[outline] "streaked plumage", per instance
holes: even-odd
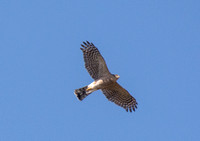
[[[137,103],[134,97],[131,96],[127,90],[126,90],[117,83],[117,79],[120,77],[118,75],[114,75],[110,73],[108,69],[104,59],[97,48],[91,43],[87,41],[80,45],[84,48],[79,48],[82,50],[84,58],[85,63],[85,67],[90,75],[95,81],[93,82],[89,85],[82,88],[78,89],[75,90],[75,94],[79,100],[83,100],[83,99],[94,91],[101,89],[106,98],[109,100],[122,107],[128,111],[132,112],[132,109],[134,112],[137,107]]]

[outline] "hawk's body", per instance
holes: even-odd
[[[124,108],[128,111],[129,109],[130,113],[133,109],[135,112],[135,108],[137,108],[137,103],[134,97],[131,96],[127,90],[126,90],[117,83],[117,79],[119,78],[119,75],[114,75],[110,73],[108,69],[104,59],[101,55],[97,48],[91,43],[90,44],[87,40],[87,43],[83,42],[84,44],[81,49],[83,52],[85,64],[85,66],[90,75],[95,81],[90,84],[89,85],[79,89],[76,89],[74,93],[75,93],[79,100],[82,100],[87,96],[93,92],[97,90],[101,89],[103,93],[108,99],[109,100]]]

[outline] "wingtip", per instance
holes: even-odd
[[[87,47],[82,44],[81,45],[82,47],[86,49]]]
[[[87,43],[90,44],[90,42],[86,40]]]

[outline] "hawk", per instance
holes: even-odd
[[[137,107],[137,103],[135,98],[130,95],[128,91],[118,84],[117,81],[119,79],[119,75],[115,74],[111,74],[108,69],[104,59],[97,48],[95,47],[93,43],[87,41],[82,44],[81,43],[82,48],[79,48],[82,50],[85,64],[85,67],[90,75],[94,80],[92,83],[84,87],[75,90],[74,93],[81,102],[86,96],[97,90],[101,90],[106,97],[107,99],[124,108],[128,113],[128,111],[132,112],[132,109],[134,112]]]

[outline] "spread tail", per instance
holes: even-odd
[[[87,86],[80,88],[75,90],[74,93],[81,102],[86,96],[87,96],[92,92],[88,93],[90,92],[86,92],[86,89],[89,87]]]

